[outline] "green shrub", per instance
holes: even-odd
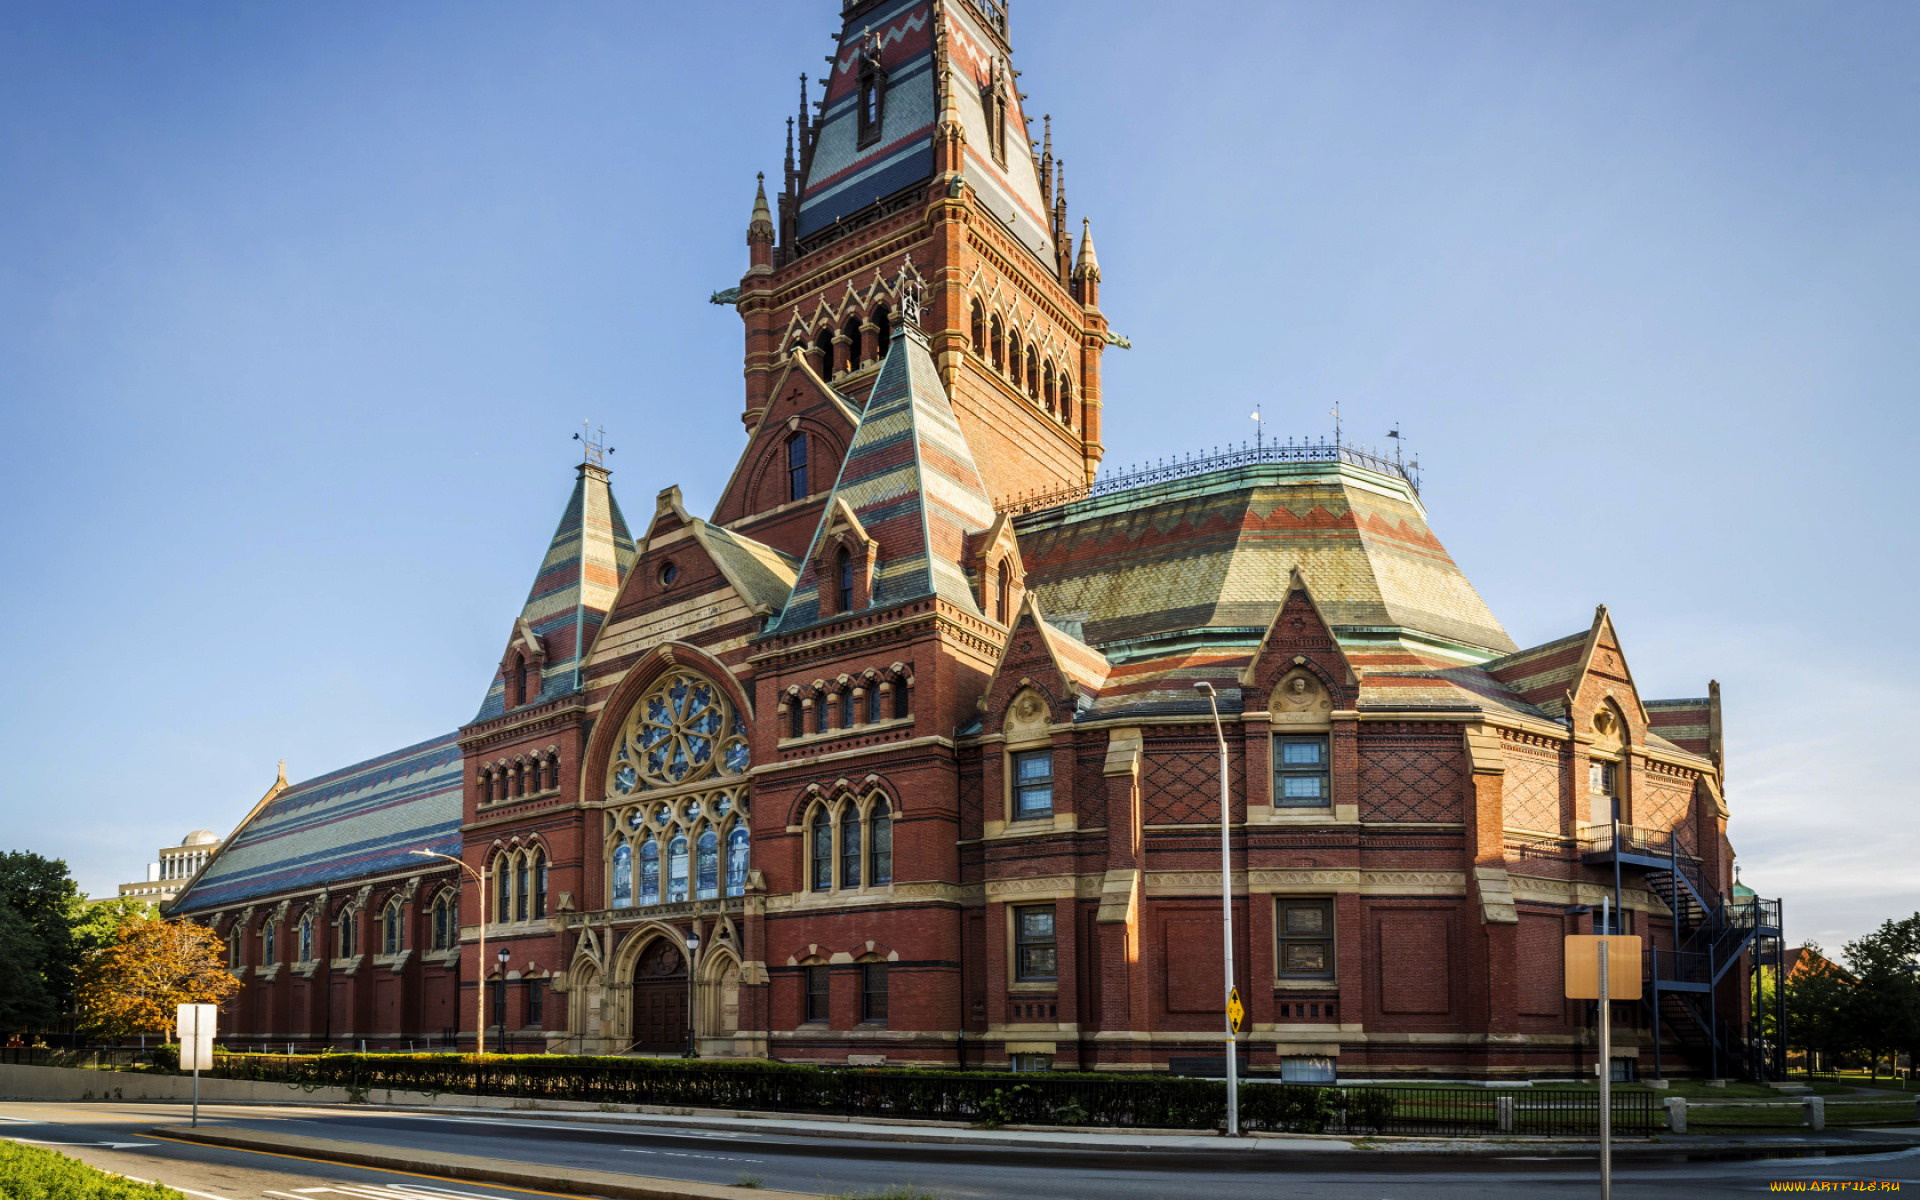
[[[165,1071],[178,1071],[180,1067],[180,1045],[176,1043],[169,1043],[156,1046],[151,1052],[153,1062],[156,1067]]]
[[[134,1182],[112,1175],[48,1150],[0,1140],[0,1196],[10,1200],[187,1200],[181,1192],[156,1184]]]

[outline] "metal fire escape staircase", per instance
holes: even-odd
[[[1655,948],[1647,939],[1644,1000],[1651,1018],[1655,1076],[1662,1076],[1663,1032],[1675,1034],[1696,1068],[1704,1067],[1712,1079],[1728,1074],[1755,1080],[1783,1077],[1784,1055],[1779,1039],[1778,1012],[1769,1031],[1763,1015],[1779,1001],[1761,986],[1762,967],[1774,967],[1776,980],[1783,955],[1781,902],[1750,895],[1718,896],[1703,884],[1698,859],[1682,850],[1670,833],[1615,824],[1590,843],[1583,858],[1589,864],[1636,870],[1671,909],[1672,949]],[[1724,979],[1744,964],[1751,969],[1739,977],[1751,987],[1753,1001],[1746,1027],[1720,1014]]]

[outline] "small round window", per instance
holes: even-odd
[[[658,578],[662,587],[669,587],[673,585],[679,574],[679,570],[676,564],[670,560],[661,564],[658,571]]]

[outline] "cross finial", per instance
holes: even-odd
[[[605,445],[605,432],[603,426],[596,429],[589,420],[582,420],[582,432],[575,433],[572,439],[583,443],[583,463],[604,468],[606,454],[613,452]]]

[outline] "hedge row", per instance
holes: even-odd
[[[1018,1076],[988,1072],[888,1068],[852,1070],[780,1063],[558,1056],[326,1055],[302,1058],[246,1055],[222,1055],[216,1072],[229,1078],[286,1082],[303,1087],[338,1086],[363,1094],[388,1089],[611,1104],[736,1109],[944,1120],[988,1124],[1039,1124],[1210,1130],[1225,1125],[1225,1087],[1216,1080],[1058,1072]],[[1380,1131],[1394,1111],[1394,1098],[1381,1092],[1249,1083],[1240,1089],[1240,1116],[1243,1129],[1287,1132]]]
[[[0,1196],[12,1200],[187,1200],[181,1192],[158,1184],[136,1182],[101,1171],[52,1151],[0,1140]]]

